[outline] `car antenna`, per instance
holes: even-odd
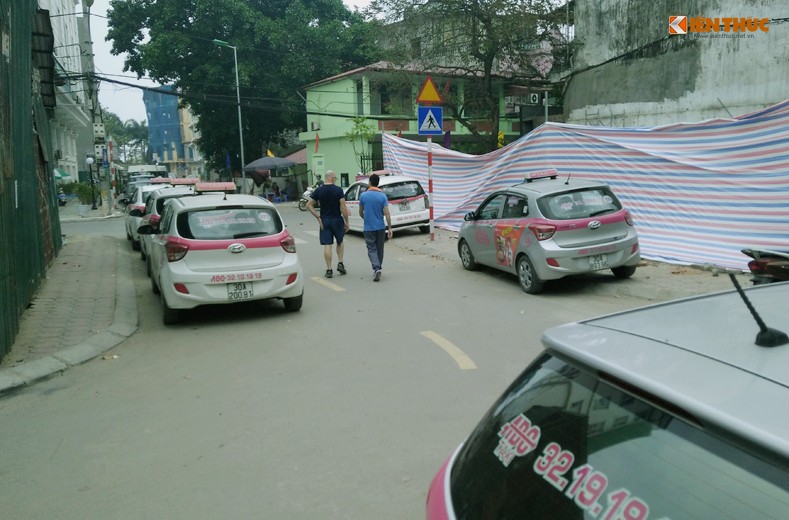
[[[568,175],[566,180],[564,184],[567,185],[569,185],[570,175],[571,177],[571,172],[568,172]]]
[[[759,346],[768,347],[773,347],[783,345],[789,343],[789,336],[785,333],[781,331],[767,327],[742,289],[733,273],[729,273],[730,279],[759,326],[760,330],[757,334],[755,344]]]

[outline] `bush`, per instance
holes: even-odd
[[[73,192],[79,200],[80,204],[92,204],[94,200],[94,192],[90,183],[86,182],[81,182],[77,183],[73,183]]]

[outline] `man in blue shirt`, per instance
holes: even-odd
[[[373,282],[379,282],[381,274],[385,239],[392,239],[392,226],[387,197],[378,187],[380,178],[377,174],[372,174],[369,178],[369,187],[359,198],[359,214],[364,222],[363,230],[369,258],[373,269]]]
[[[317,218],[320,224],[319,241],[324,247],[324,257],[327,268],[325,274],[326,278],[333,278],[332,263],[332,244],[336,240],[336,249],[338,260],[337,270],[342,275],[347,273],[343,262],[344,252],[344,236],[349,228],[349,214],[345,202],[345,195],[343,189],[335,185],[336,177],[335,171],[329,170],[326,173],[326,182],[317,187],[312,193],[307,205],[308,210]],[[315,201],[319,202],[320,208],[320,216],[315,210]]]

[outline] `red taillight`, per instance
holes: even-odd
[[[554,258],[547,258],[546,261],[547,264],[554,267],[559,267],[559,265],[558,261]]]
[[[294,237],[288,236],[280,242],[281,247],[288,253],[296,253],[296,247]]]
[[[632,246],[631,251],[631,255],[636,253],[637,252],[639,248],[639,244],[637,243],[636,243]]]
[[[286,283],[286,285],[289,285],[293,283],[297,280],[298,276],[297,273],[291,273],[288,277]]]
[[[766,268],[767,262],[762,260],[753,260],[748,263],[749,270],[753,273],[766,273]]]
[[[174,284],[174,289],[178,292],[184,294],[189,294],[188,288],[182,283],[178,283]]]
[[[429,199],[427,195],[426,194],[423,198],[424,200],[425,209],[429,211],[430,205]]]
[[[538,241],[541,241],[549,239],[553,236],[556,230],[556,227],[552,225],[542,224],[530,224],[529,228],[535,236]]]
[[[173,262],[181,260],[185,256],[188,251],[188,247],[184,245],[176,243],[170,242],[165,243],[165,250],[168,262]]]
[[[149,219],[149,222],[150,224],[155,226],[160,220],[160,216],[156,215],[151,215]]]
[[[625,211],[625,213],[624,217],[625,221],[628,225],[633,226],[634,224],[632,216],[629,211]]]

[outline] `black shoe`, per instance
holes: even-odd
[[[374,274],[373,280],[374,282],[378,282],[380,280],[381,276],[381,272],[380,270],[376,270]]]
[[[332,278],[333,276],[333,272],[331,269],[327,269],[325,273],[325,277],[328,278]]]
[[[341,262],[337,264],[337,269],[341,276],[347,274],[347,272],[343,263]]]

